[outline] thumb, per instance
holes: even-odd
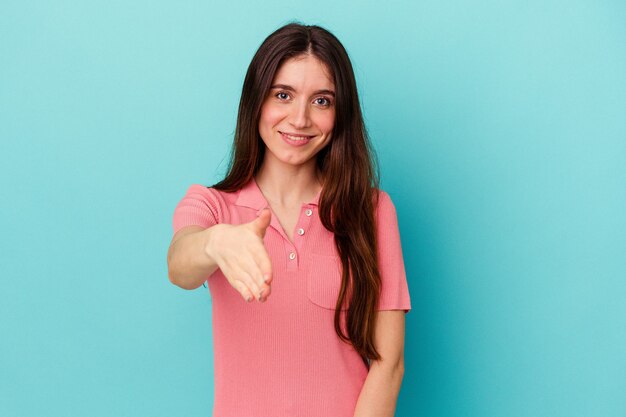
[[[264,238],[265,232],[271,221],[271,212],[268,208],[264,208],[261,212],[258,218],[251,222],[254,231]]]

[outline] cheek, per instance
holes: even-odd
[[[277,106],[266,105],[261,109],[260,124],[264,124],[266,128],[270,128],[278,123],[284,117],[281,110]]]
[[[325,132],[330,132],[333,130],[335,119],[335,115],[333,114],[326,114],[328,115],[324,115],[318,119],[317,124],[320,129]]]

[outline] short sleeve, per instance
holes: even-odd
[[[173,230],[174,234],[185,226],[196,225],[207,228],[220,222],[220,206],[215,191],[205,186],[197,184],[192,184],[186,192],[175,208],[173,218]]]
[[[404,310],[406,314],[411,309],[410,298],[404,263],[396,209],[388,194],[381,190],[376,214],[377,228],[377,239],[380,275],[382,284],[378,310]]]

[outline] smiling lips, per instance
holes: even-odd
[[[286,133],[280,132],[281,136],[286,143],[293,146],[303,146],[307,144],[312,140],[314,136],[291,135]]]
[[[283,135],[292,140],[304,140],[309,139],[313,137],[312,135],[303,135],[295,134],[284,132],[279,132]]]

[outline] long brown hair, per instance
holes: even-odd
[[[263,161],[265,148],[258,131],[258,124],[262,105],[277,71],[285,60],[309,53],[326,64],[332,74],[335,86],[335,122],[330,142],[316,156],[317,167],[324,181],[319,203],[320,219],[325,228],[334,233],[335,244],[342,263],[342,283],[336,306],[334,321],[335,330],[340,339],[353,345],[369,369],[369,360],[379,360],[380,356],[374,345],[374,327],[381,286],[379,271],[374,207],[378,204],[379,173],[376,155],[371,145],[363,120],[353,69],[346,50],[335,36],[322,27],[291,22],[269,35],[260,46],[249,65],[244,81],[238,112],[234,141],[226,178],[211,187],[226,192],[233,192],[240,189],[256,175]],[[351,294],[345,319],[347,335],[342,332],[340,308],[348,294]]]

